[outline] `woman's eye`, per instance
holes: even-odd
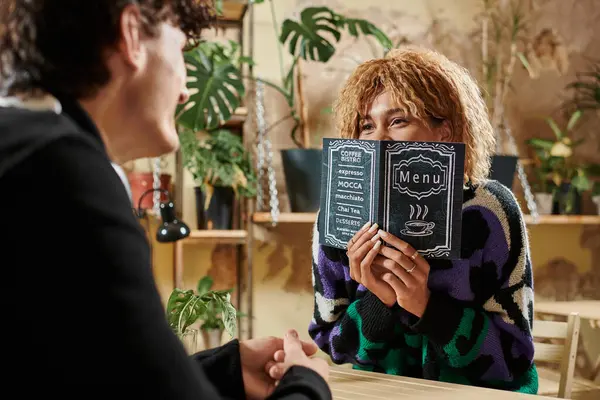
[[[372,124],[365,124],[361,126],[361,132],[372,130],[373,128]]]
[[[402,124],[408,122],[404,119],[398,118],[396,118],[393,120],[391,125],[397,125]]]

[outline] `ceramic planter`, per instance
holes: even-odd
[[[600,195],[597,195],[592,197],[592,201],[596,204],[597,210],[597,214],[600,215]]]
[[[195,187],[197,219],[197,228],[200,229],[231,230],[233,225],[233,214],[235,198],[235,193],[231,187],[215,187],[207,210],[204,208],[205,204],[205,194],[200,187]]]
[[[495,180],[499,182],[511,190],[513,185],[517,165],[518,157],[510,155],[493,155],[490,172],[490,179]]]
[[[576,190],[572,190],[570,183],[563,183],[556,193],[553,208],[553,214],[560,215],[580,215],[582,212],[582,195]]]
[[[548,215],[552,214],[554,198],[553,194],[549,193],[535,193],[534,195],[535,201],[537,208],[538,213],[541,215]]]
[[[132,195],[132,201],[134,208],[138,207],[139,200],[143,193],[153,188],[153,174],[149,172],[148,173],[140,172],[130,172],[126,174],[130,184]],[[171,175],[167,174],[160,174],[160,188],[166,190],[170,191],[171,181]],[[141,205],[142,209],[151,209],[153,206],[153,195],[149,194],[144,197]],[[167,195],[164,193],[160,193],[160,201],[163,202],[167,200]]]
[[[288,149],[281,151],[282,160],[286,186],[292,212],[315,212],[319,209],[320,205],[321,173],[321,157],[322,151],[318,149]]]

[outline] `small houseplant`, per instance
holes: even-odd
[[[289,114],[272,124],[267,130],[267,132],[288,119],[294,122],[290,132],[291,138],[298,148],[281,150],[286,185],[292,212],[313,212],[318,209],[320,197],[321,149],[311,148],[307,122],[308,114],[302,87],[302,63],[307,61],[327,63],[336,52],[336,46],[345,31],[353,37],[369,36],[373,38],[386,50],[392,47],[391,40],[382,31],[369,21],[362,19],[348,18],[327,7],[308,7],[301,10],[299,20],[286,19],[278,27],[273,0],[268,0],[270,8],[275,34],[278,40],[278,54],[282,85],[260,79],[264,84],[274,89],[283,96],[290,110]],[[283,63],[284,44],[293,61],[286,71]],[[255,5],[265,0],[254,0]]]
[[[592,191],[592,200],[595,204],[597,208],[597,214],[600,215],[600,182],[596,181],[593,186]]]
[[[206,276],[198,281],[196,291],[175,288],[169,298],[167,305],[167,317],[169,325],[173,329],[177,336],[183,339],[187,334],[194,332],[193,324],[200,323],[199,327],[206,348],[212,348],[220,345],[222,334],[225,329],[232,338],[237,330],[237,312],[231,301],[231,290],[211,290],[214,281],[210,276]]]
[[[579,109],[571,115],[565,130],[560,129],[557,123],[551,118],[545,119],[555,135],[555,140],[534,138],[527,141],[528,145],[534,148],[537,156],[541,163],[537,170],[539,178],[543,181],[550,179],[555,186],[553,210],[553,214],[581,214],[581,196],[583,192],[591,189],[592,185],[590,177],[598,174],[598,167],[594,165],[588,165],[576,162],[573,156],[574,149],[583,143],[583,139],[575,141],[569,136],[583,113]]]
[[[206,134],[204,138],[199,139],[193,131],[183,130],[180,135],[184,166],[191,172],[197,185],[195,189],[196,193],[196,204],[198,224],[198,229],[232,229],[234,204],[236,197],[253,197],[256,193],[256,175],[251,160],[250,154],[244,147],[241,137],[225,129],[219,129]]]

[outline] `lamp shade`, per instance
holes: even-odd
[[[174,242],[189,236],[190,230],[188,226],[184,222],[177,219],[173,202],[169,200],[160,204],[160,210],[162,222],[158,229],[156,236],[157,241],[163,243],[170,242]]]

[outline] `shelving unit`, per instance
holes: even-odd
[[[185,246],[224,244],[235,246],[236,258],[236,286],[235,291],[237,308],[248,316],[244,319],[246,326],[245,332],[241,320],[238,326],[238,335],[241,340],[244,336],[251,338],[253,333],[252,324],[253,319],[252,308],[252,232],[250,221],[253,206],[251,201],[241,201],[236,212],[235,230],[193,230],[186,239],[175,242],[173,256],[173,275],[174,287],[184,288],[184,250]],[[223,12],[214,25],[218,28],[227,29],[237,29],[241,53],[244,54],[245,49],[244,32],[244,19],[247,13],[250,25],[250,35],[248,42],[248,55],[252,57],[253,49],[253,35],[252,28],[253,14],[252,7],[247,0],[223,0]],[[176,154],[175,193],[175,201],[178,217],[182,218],[184,168],[181,154],[179,150]],[[241,106],[235,110],[233,116],[221,127],[229,129],[243,137],[244,124],[248,115],[247,107]]]

